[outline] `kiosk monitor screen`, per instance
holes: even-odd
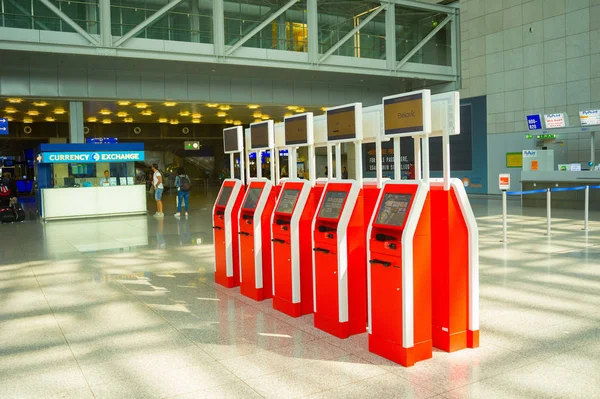
[[[262,190],[262,188],[251,188],[248,192],[248,194],[243,206],[243,208],[250,209],[255,209],[261,194]]]
[[[341,140],[352,139],[356,137],[356,118],[355,114],[356,110],[356,106],[350,106],[342,108],[330,110],[327,111],[327,130],[328,140],[334,141]]]
[[[423,94],[419,93],[413,95],[398,97],[384,100],[384,131],[385,135],[393,135],[407,133],[423,132]]]
[[[323,202],[319,215],[320,218],[338,219],[345,201],[347,195],[347,191],[328,191]]]
[[[224,144],[224,150],[227,154],[227,152],[239,152],[238,133],[238,129],[237,127],[223,130]]]
[[[388,225],[397,227],[401,227],[404,223],[406,215],[408,211],[409,205],[412,198],[412,194],[403,194],[385,193],[376,220],[376,224],[383,225]]]
[[[251,144],[251,148],[254,149],[269,148],[269,123],[267,122],[256,124],[251,126],[250,130]]]
[[[291,214],[293,210],[299,195],[300,191],[301,190],[287,189],[283,191],[279,204],[275,212],[282,213]]]
[[[217,202],[217,205],[222,206],[226,206],[228,202],[230,196],[232,192],[232,187],[228,186],[226,186],[222,188],[221,193]]]
[[[307,115],[301,115],[299,116],[285,119],[285,139],[286,145],[296,145],[307,144],[308,140],[307,125]]]

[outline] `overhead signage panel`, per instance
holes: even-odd
[[[7,135],[9,134],[8,125],[8,119],[6,118],[0,118],[0,135]]]
[[[600,125],[600,110],[590,110],[586,111],[581,111],[579,112],[580,122],[581,126],[591,126]]]
[[[119,152],[51,152],[41,153],[38,157],[38,162],[43,163],[87,163],[110,162],[127,162],[144,161],[145,159],[144,151],[123,151]]]
[[[527,115],[527,122],[528,128],[530,131],[535,130],[541,130],[542,128],[542,123],[541,114],[535,114],[531,115]]]
[[[557,128],[563,128],[568,127],[568,117],[566,114],[562,113],[554,113],[556,114],[552,114],[544,115],[545,122],[546,128],[550,129]]]

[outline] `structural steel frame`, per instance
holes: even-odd
[[[460,82],[460,49],[459,6],[453,6],[421,3],[411,0],[381,0],[359,24],[323,54],[319,54],[318,31],[318,0],[306,0],[308,40],[308,50],[303,59],[290,55],[288,63],[281,54],[271,58],[270,67],[279,62],[282,67],[289,68],[361,73],[366,74],[438,80],[452,82]],[[139,32],[165,16],[171,10],[184,0],[171,0],[163,7],[121,37],[112,38],[111,25],[110,0],[99,0],[100,20],[100,35],[89,34],[80,26],[48,0],[39,0],[43,4],[84,38],[88,44],[74,47],[69,40],[69,50],[60,49],[61,43],[57,43],[56,38],[52,41],[44,42],[40,33],[40,42],[32,44],[30,40],[19,41],[19,35],[2,35],[2,31],[10,28],[0,28],[0,49],[58,52],[66,52],[78,54],[97,54],[119,56],[129,55],[136,50],[135,42],[147,39],[134,39]],[[300,0],[291,0],[278,9],[273,11],[262,21],[232,45],[225,45],[224,0],[213,0],[213,44],[204,46],[204,52],[188,55],[202,62],[218,62],[231,64],[265,66],[264,52],[277,51],[281,53],[291,53],[284,50],[275,50],[244,48],[244,44],[282,14],[296,4]],[[432,11],[446,14],[445,18],[405,56],[398,63],[396,59],[396,36],[395,21],[397,5],[414,9]],[[357,62],[349,63],[347,57],[333,56],[336,51],[356,34],[383,10],[385,13],[386,60],[379,63],[352,57]],[[426,64],[410,64],[410,59],[422,49],[446,24],[450,24],[451,46],[451,67],[445,67]],[[147,56],[147,48],[137,48],[139,58],[162,58],[155,52]],[[175,57],[166,50],[163,50],[165,59],[185,59],[179,54]],[[212,47],[212,51],[206,51],[206,46]],[[61,33],[66,36],[74,33]],[[39,22],[38,27],[45,28]]]

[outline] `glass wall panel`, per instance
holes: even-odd
[[[0,26],[29,29],[46,30],[68,32],[74,32],[73,28],[59,17],[39,0],[0,0]],[[64,13],[82,28],[93,35],[98,33],[98,0],[50,0],[52,4]]]
[[[447,15],[428,11],[418,11],[412,10],[411,14],[407,14],[409,9],[403,9],[397,6],[396,11],[397,24],[396,29],[397,51],[397,60],[400,61],[434,29],[445,19]],[[409,62],[446,66],[451,66],[451,46],[450,23],[445,26],[416,53],[412,56]]]

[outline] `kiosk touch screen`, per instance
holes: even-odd
[[[230,186],[226,186],[222,188],[221,196],[220,194],[217,204],[219,206],[226,206],[227,204],[233,188]]]
[[[238,129],[236,128],[223,129],[224,141],[224,150],[226,153],[231,152],[235,152],[239,151],[238,134]]]
[[[334,141],[336,140],[351,139],[356,137],[356,119],[355,115],[356,109],[353,105],[349,107],[342,108],[327,111],[327,130],[328,140]]]
[[[285,123],[285,139],[286,145],[293,145],[306,144],[308,141],[308,136],[307,115],[301,115],[301,116],[290,118],[286,118]]]
[[[275,212],[282,213],[291,214],[293,210],[299,195],[300,191],[301,190],[287,189],[283,191],[279,204]]]
[[[320,218],[338,219],[348,194],[346,191],[328,191],[322,205],[319,215]]]
[[[262,190],[262,188],[251,188],[248,192],[248,194],[246,200],[243,205],[243,208],[250,209],[255,209],[261,194]]]
[[[376,220],[376,224],[383,225],[388,225],[398,227],[402,227],[404,223],[409,207],[412,198],[412,194],[405,194],[385,193]]]
[[[252,125],[250,129],[251,141],[251,149],[265,148],[269,148],[269,123],[267,122],[258,124]]]

